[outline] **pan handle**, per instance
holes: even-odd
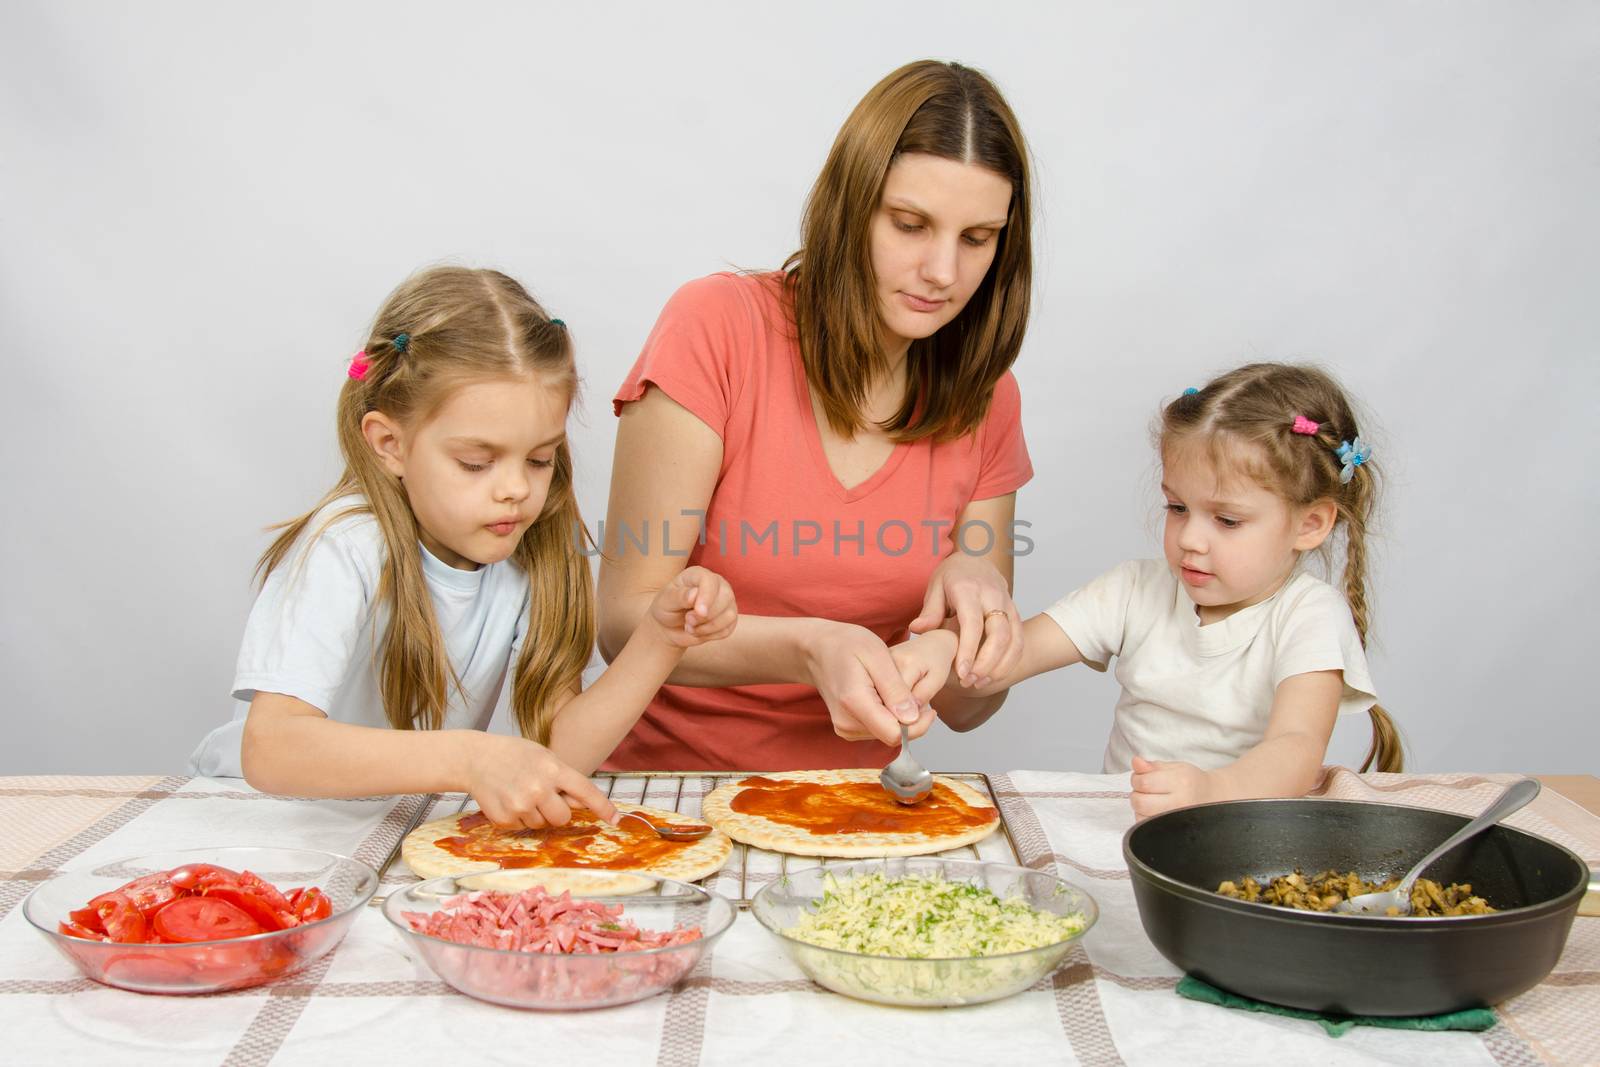
[[[1600,874],[1592,871],[1586,895],[1580,901],[1578,912],[1579,916],[1600,917]]]

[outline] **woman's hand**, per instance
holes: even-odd
[[[722,577],[702,567],[686,567],[657,593],[650,606],[649,616],[660,629],[668,642],[680,648],[687,648],[725,638],[733,632],[738,618],[737,607],[731,585]]]
[[[1007,580],[990,560],[967,555],[959,548],[936,567],[928,586],[922,613],[908,626],[912,633],[923,634],[944,626],[947,618],[953,618],[958,639],[954,668],[961,685],[968,688],[986,686],[996,677],[1006,676],[1015,668],[1023,653],[1022,621],[1010,593]]]
[[[572,807],[587,808],[605,821],[614,821],[617,811],[603,793],[586,777],[556,757],[543,746],[521,737],[473,732],[463,738],[470,746],[467,761],[467,791],[496,826],[537,828],[563,825],[570,821]]]
[[[1158,762],[1133,757],[1131,779],[1132,793],[1130,799],[1136,818],[1141,819],[1169,810],[1218,799],[1212,775],[1186,762]]]
[[[824,622],[819,636],[808,644],[806,656],[810,679],[824,700],[837,735],[847,740],[877,739],[887,745],[899,745],[899,724],[906,723],[911,737],[921,736],[931,725],[934,710],[913,698],[911,687],[902,680],[901,672],[885,643],[866,628],[848,623]]]

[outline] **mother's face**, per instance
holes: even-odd
[[[1012,192],[1010,180],[984,167],[921,153],[900,155],[887,172],[882,198],[871,223],[870,250],[879,310],[892,352],[900,352],[913,340],[928,337],[955,318],[990,270],[1009,209]]]

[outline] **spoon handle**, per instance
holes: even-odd
[[[1526,778],[1513,782],[1491,806],[1430,852],[1410,870],[1396,891],[1408,898],[1414,882],[1431,863],[1461,843],[1500,821],[1532,801],[1541,792],[1541,785],[1536,779]]]

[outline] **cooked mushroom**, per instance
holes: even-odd
[[[1264,889],[1254,878],[1246,876],[1236,881],[1224,881],[1217,890],[1218,894],[1236,899],[1304,910],[1327,912],[1344,900],[1361,894],[1395,889],[1399,884],[1399,878],[1392,878],[1380,884],[1367,882],[1354,872],[1323,871],[1308,880],[1298,869],[1289,874],[1271,878]],[[1471,885],[1459,883],[1445,887],[1429,879],[1418,879],[1413,887],[1411,897],[1414,917],[1448,916],[1486,914],[1496,911],[1484,899],[1473,894]]]

